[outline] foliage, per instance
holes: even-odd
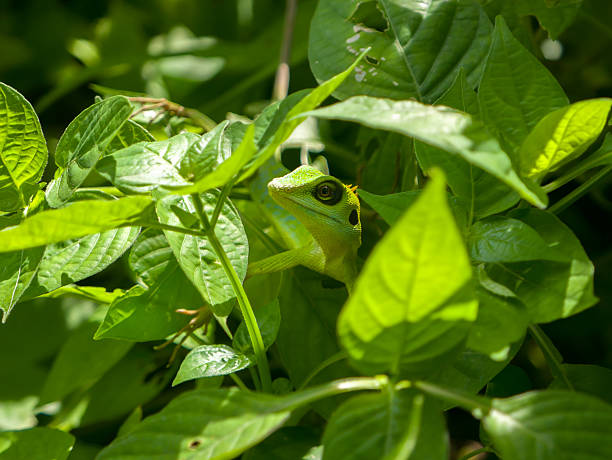
[[[0,357],[0,459],[173,458],[444,459],[485,452],[489,459],[610,459],[612,455],[610,319],[612,247],[602,216],[610,215],[612,68],[594,52],[586,59],[591,42],[611,44],[604,0],[431,0],[416,2],[385,0],[303,0],[294,23],[271,11],[275,1],[117,2],[88,14],[77,5],[13,6],[3,17],[9,22],[22,18],[25,37],[6,26],[0,45],[0,166]],[[362,268],[350,297],[342,284],[301,267],[246,279],[248,264],[281,251],[301,247],[312,238],[299,222],[270,199],[265,184],[322,151],[333,174],[360,187],[363,233]],[[282,35],[286,46],[292,31],[291,93],[279,100],[269,100]],[[545,61],[547,46],[558,46],[557,37],[568,49],[559,61]],[[35,28],[42,21],[58,38],[46,45]],[[466,419],[461,410],[471,413],[469,433],[459,429]],[[99,94],[92,105],[87,83]],[[283,72],[273,81],[276,95]]]

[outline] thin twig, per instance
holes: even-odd
[[[284,99],[288,93],[290,73],[289,64],[295,19],[297,11],[297,0],[286,0],[286,5],[284,25],[283,36],[281,47],[279,64],[276,73],[273,91],[273,100],[279,100]]]
[[[195,109],[185,107],[181,105],[168,100],[164,98],[158,98],[134,96],[127,98],[132,102],[143,104],[143,106],[136,110],[132,115],[133,117],[142,112],[148,110],[160,109],[175,115],[191,119],[194,123],[206,131],[212,130],[217,124],[216,122],[207,116]]]

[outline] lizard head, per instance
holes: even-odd
[[[277,203],[292,214],[304,225],[323,248],[327,247],[334,252],[355,251],[361,244],[361,229],[359,200],[354,190],[334,177],[322,173],[318,170],[310,166],[302,166],[284,176],[274,179],[268,183],[268,189],[271,196]]]

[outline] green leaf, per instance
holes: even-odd
[[[75,440],[74,436],[66,432],[54,429],[42,427],[38,427],[27,430],[19,431],[9,431],[0,433],[0,458],[3,460],[64,460],[68,458]]]
[[[448,458],[448,443],[443,415],[435,403],[412,391],[389,391],[388,395],[383,393],[359,395],[351,398],[340,406],[328,422],[323,438],[323,460],[344,458],[357,460],[382,459],[386,460],[403,459],[423,459],[440,460]]]
[[[0,212],[14,211],[27,205],[31,196],[33,187],[41,178],[47,162],[48,153],[46,144],[37,115],[31,105],[21,94],[11,87],[0,82]]]
[[[192,148],[200,141],[201,137],[195,134],[187,132],[158,142],[141,142],[124,148],[102,158],[96,166],[97,172],[118,188],[127,193],[147,193],[160,186],[185,185],[189,182],[179,174],[179,165],[187,151]]]
[[[255,310],[255,315],[262,337],[265,349],[268,349],[275,341],[278,334],[281,322],[280,308],[278,299],[276,299],[262,307]],[[233,348],[242,353],[247,354],[253,354],[252,343],[246,325],[243,321],[238,328],[234,336],[232,344]]]
[[[531,392],[504,399],[494,399],[489,413],[483,417],[483,426],[490,437],[496,450],[504,459],[525,458],[543,460],[575,459],[606,460],[612,457],[611,429],[612,423],[612,407],[596,398],[578,393],[548,390]]]
[[[100,453],[97,460],[119,460],[129,455],[132,460],[143,460],[170,455],[173,457],[198,459],[233,458],[260,441],[284,424],[291,412],[286,406],[279,404],[280,398],[265,394],[245,392],[232,388],[228,389],[191,391],[182,394],[173,400],[159,413],[147,418],[126,435],[114,441]]]
[[[85,200],[72,203],[63,208],[44,211],[27,218],[19,225],[0,230],[0,252],[6,252],[46,245],[84,236],[98,233],[120,227],[143,225],[151,222],[150,211],[153,203],[151,198],[142,196],[132,196],[109,201],[101,200]]]
[[[471,227],[468,239],[468,246],[471,259],[478,262],[517,262],[535,260],[565,260],[564,255],[557,252],[554,248],[549,246],[539,234],[531,227],[522,221],[506,217],[499,216],[480,220]]]
[[[252,360],[245,355],[225,345],[202,345],[191,350],[187,355],[182,362],[179,370],[173,382],[174,386],[189,380],[232,374],[248,367],[252,364]]]
[[[254,155],[257,149],[254,140],[254,125],[250,124],[240,144],[230,157],[217,166],[215,169],[202,177],[193,184],[167,187],[172,193],[182,195],[198,193],[202,193],[215,188],[223,186],[232,180],[238,175],[240,171]]]
[[[92,321],[84,324],[72,333],[59,351],[45,382],[41,392],[39,404],[44,404],[62,399],[73,391],[79,389],[86,389],[94,384],[118,361],[129,351],[133,344],[128,342],[110,340],[98,341],[93,341],[93,335],[98,323]]]
[[[355,289],[340,315],[338,322],[338,333],[354,364],[362,371],[368,373],[388,372],[414,375],[425,375],[440,368],[440,358],[456,349],[465,337],[469,324],[476,319],[477,305],[471,285],[471,268],[463,242],[447,203],[443,176],[436,174],[417,200],[404,214],[379,243],[368,259],[356,283]]]
[[[140,142],[150,142],[156,139],[144,128],[139,124],[129,118],[128,121],[122,125],[120,129],[115,136],[111,139],[101,157],[102,159],[107,155],[119,150]]]
[[[508,146],[510,154],[515,154],[533,127],[547,114],[568,104],[567,96],[554,77],[540,62],[515,39],[502,17],[497,16],[493,41],[479,88],[478,96],[483,120],[501,141],[503,146]],[[518,166],[518,158],[512,158]]]
[[[487,273],[494,281],[507,287],[519,298],[527,308],[531,323],[543,323],[570,316],[582,311],[597,302],[597,298],[593,296],[593,265],[575,235],[556,217],[550,213],[532,209],[523,209],[512,212],[509,217],[520,220],[534,229],[554,252],[560,255],[559,259],[498,264],[487,267]]]
[[[206,302],[210,304],[214,313],[219,316],[227,316],[231,311],[235,294],[211,244],[206,238],[169,231],[164,232],[177,260],[187,277],[199,291]],[[248,262],[248,241],[238,212],[230,200],[226,199],[214,230],[232,265],[241,280],[245,278]],[[178,226],[181,222],[176,209],[195,215],[195,206],[190,196],[182,197],[171,195],[156,202],[157,212],[162,223]],[[218,191],[211,191],[200,196],[204,206],[204,210],[210,219],[217,201],[220,195]]]
[[[612,405],[612,395],[609,390],[612,386],[612,369],[588,364],[561,364],[564,373],[576,390],[585,393],[595,396]],[[567,388],[566,383],[555,377],[549,388],[554,389],[563,389]]]
[[[111,141],[119,132],[128,119],[132,111],[132,107],[128,99],[122,96],[113,96],[89,107],[79,114],[70,124],[58,142],[55,154],[55,160],[58,167],[55,178],[47,187],[46,196],[47,201],[51,207],[59,207],[68,201],[74,192],[84,181],[106,150]]]
[[[550,38],[556,40],[561,33],[570,25],[572,24],[582,4],[582,0],[515,0],[515,7],[519,15],[532,15],[536,17],[543,29],[547,30]]]
[[[606,125],[612,104],[612,99],[601,98],[581,101],[555,111],[542,118],[529,134],[521,146],[519,153],[520,168],[523,175],[537,179],[582,155],[593,142],[595,142]]]
[[[480,123],[467,114],[447,107],[425,105],[414,101],[395,101],[364,96],[356,96],[345,101],[312,111],[307,114],[317,117],[353,121],[374,128],[398,132],[461,157],[470,163],[486,171],[518,192],[524,199],[537,206],[544,207],[547,202],[547,198],[541,188],[527,180],[521,179],[513,168],[511,160],[495,140]]]
[[[147,229],[138,238],[129,255],[129,265],[145,286],[135,286],[111,304],[104,319],[96,332],[95,339],[112,338],[137,341],[146,341],[162,339],[178,330],[187,323],[188,318],[175,312],[178,308],[197,309],[203,306],[202,297],[182,271],[163,233],[155,229]]]
[[[522,339],[528,325],[528,319],[526,309],[515,299],[509,299],[497,296],[480,287],[477,291],[478,303],[478,316],[471,329],[468,337],[467,346],[473,350],[489,355],[495,361],[505,360],[510,350],[510,345]]]
[[[93,286],[65,285],[47,294],[40,295],[41,297],[52,298],[57,298],[68,295],[80,297],[91,300],[97,303],[106,304],[110,304],[117,298],[124,294],[123,289],[115,289],[112,291],[106,291],[106,289],[102,287]]]
[[[0,266],[0,309],[3,313],[2,318],[2,322],[6,322],[7,318],[15,304],[16,304],[31,283],[35,276],[43,255],[44,247],[24,250],[7,253],[2,256],[2,263]]]
[[[125,227],[58,243],[51,244],[46,247],[36,276],[26,293],[26,297],[34,297],[54,290],[62,286],[76,282],[94,275],[100,272],[117,260],[134,242],[140,231],[140,227]]]
[[[365,51],[355,59],[351,59],[352,63],[343,71],[325,81],[307,95],[303,97],[286,113],[285,117],[276,130],[268,143],[260,149],[250,162],[246,164],[241,173],[238,181],[242,181],[250,176],[264,164],[265,164],[283,142],[287,140],[296,127],[302,123],[308,116],[306,113],[316,108],[337,89],[340,84],[347,78],[362,59],[365,54]],[[246,134],[243,143],[247,140]]]
[[[500,212],[515,204],[519,199],[518,194],[497,178],[456,155],[450,154],[436,147],[417,141],[415,145],[415,152],[421,169],[426,171],[434,167],[440,167],[445,173],[449,186],[455,195],[464,201],[472,211],[475,216],[484,216]],[[462,68],[452,86],[436,101],[434,105],[445,105],[468,113],[475,118],[479,117],[480,110],[476,93],[466,80],[465,73]]]
[[[330,0],[319,3],[312,21],[309,48],[309,60],[313,73],[318,80],[326,79],[348,65],[360,51],[370,47],[365,60],[356,69],[354,78],[349,79],[333,94],[341,100],[359,93],[398,99],[413,98],[423,101],[433,102],[451,85],[460,68],[464,68],[472,86],[477,84],[489,47],[492,25],[481,7],[475,2],[428,0],[424,2],[399,2],[388,0],[349,2],[341,0]]]

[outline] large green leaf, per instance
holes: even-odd
[[[31,283],[35,276],[43,255],[44,248],[41,247],[11,252],[2,255],[2,263],[0,267],[0,309],[3,313],[2,318],[2,322],[6,322],[8,316],[15,305]]]
[[[38,427],[27,430],[19,431],[9,431],[0,433],[0,458],[3,460],[65,460],[71,452],[75,439],[71,434],[55,429],[43,427]]]
[[[467,114],[447,107],[425,105],[415,101],[395,101],[364,96],[356,96],[345,101],[312,111],[307,114],[317,117],[353,121],[375,128],[398,132],[461,157],[467,161],[489,173],[515,190],[525,199],[536,206],[543,207],[547,204],[547,198],[541,189],[529,180],[521,179],[513,168],[512,162],[494,138],[490,136],[484,126]]]
[[[415,145],[415,150],[421,169],[426,171],[434,167],[439,167],[445,172],[449,186],[455,195],[465,202],[473,215],[478,216],[484,216],[500,212],[515,204],[519,199],[519,195],[508,186],[492,175],[462,158],[430,145],[417,141]],[[452,86],[436,101],[434,105],[445,105],[468,113],[475,118],[479,117],[480,110],[476,93],[467,82],[465,73],[462,68]]]
[[[564,260],[565,256],[548,245],[535,229],[520,220],[507,217],[497,216],[478,221],[471,227],[468,239],[468,245],[470,256],[473,261],[493,263],[498,262],[518,262],[534,260]]]
[[[558,460],[606,460],[612,457],[612,407],[599,399],[578,393],[548,390],[537,392],[530,392],[504,399],[493,400],[491,410],[483,419],[483,425],[494,446],[502,458],[513,459]]]
[[[60,400],[73,391],[82,388],[86,389],[96,383],[102,376],[107,371],[127,353],[133,344],[129,342],[109,340],[99,341],[93,341],[93,334],[97,327],[97,322],[91,321],[84,324],[71,334],[60,350],[47,377],[40,396],[40,404]]]
[[[140,142],[150,142],[156,139],[144,128],[141,125],[130,119],[122,125],[120,129],[107,145],[105,152],[103,152],[102,157],[121,149]]]
[[[48,186],[46,192],[47,202],[53,207],[59,207],[68,201],[74,192],[84,181],[106,150],[109,144],[119,132],[128,119],[132,111],[132,107],[128,99],[122,96],[113,96],[87,108],[72,121],[58,142],[55,154],[55,161],[58,168],[54,179]]]
[[[448,458],[448,443],[443,416],[435,403],[411,391],[389,391],[389,394],[381,393],[355,396],[341,405],[329,420],[323,438],[323,460],[347,459],[362,460],[378,459],[385,460],[443,460]]]
[[[502,17],[497,16],[493,41],[479,88],[478,96],[483,120],[509,150],[511,154],[517,152],[526,137],[539,120],[549,113],[568,104],[568,98],[551,73],[527,50],[513,36]],[[518,158],[514,158],[518,166]]]
[[[41,178],[47,162],[47,148],[37,115],[31,105],[19,92],[7,85],[0,82],[0,212],[8,212],[26,206],[35,188],[34,186]]]
[[[148,229],[141,234],[131,250],[129,258],[130,266],[145,286],[135,286],[124,295],[113,302],[109,308],[105,317],[97,331],[95,338],[112,338],[142,341],[162,339],[185,325],[188,319],[183,315],[176,313],[177,308],[196,309],[203,307],[202,297],[181,269],[163,233],[155,229]]]
[[[607,123],[612,103],[612,99],[605,98],[581,101],[555,111],[542,118],[529,134],[520,148],[519,154],[520,170],[525,176],[539,178],[547,173],[557,169],[566,163],[582,155],[591,144],[596,140]]]
[[[151,210],[153,202],[150,197],[138,196],[133,196],[112,200],[89,200],[79,201],[62,208],[44,211],[27,218],[19,225],[0,230],[0,253],[46,245],[84,236],[98,233],[120,227],[126,227],[146,224],[151,222]]]
[[[166,237],[180,266],[189,279],[199,291],[206,302],[210,304],[215,314],[222,316],[228,315],[231,311],[235,294],[227,277],[210,242],[204,237],[190,235],[164,230]],[[246,274],[248,259],[248,241],[239,214],[229,199],[225,200],[214,231],[240,279],[243,280]],[[181,218],[184,212],[195,216],[195,206],[191,197],[170,195],[157,202],[157,212],[162,223],[177,226],[181,225]],[[210,219],[220,195],[218,191],[211,191],[200,196],[209,219]]]
[[[251,359],[245,355],[225,345],[202,345],[191,350],[182,362],[173,384],[176,385],[189,380],[210,377],[228,375],[249,367],[252,363]]]
[[[548,257],[544,260],[497,264],[488,266],[487,271],[493,280],[509,288],[527,308],[531,322],[540,323],[567,317],[577,313],[593,305],[598,300],[593,294],[593,265],[575,235],[560,220],[550,213],[533,209],[515,210],[510,216],[523,222],[535,230],[557,256],[552,260]]]
[[[99,273],[118,259],[135,241],[140,231],[140,227],[125,227],[58,243],[51,244],[46,247],[36,276],[26,292],[26,297],[34,297],[54,290],[62,286],[74,283]]]
[[[281,426],[290,415],[290,411],[280,398],[265,394],[245,392],[234,388],[229,389],[192,391],[183,394],[171,401],[161,412],[146,419],[135,427],[126,435],[115,440],[99,454],[98,460],[119,460],[128,456],[133,460],[148,460],[152,458],[187,458],[195,460],[233,458],[263,439]]]
[[[312,22],[309,47],[309,60],[316,79],[325,80],[347,66],[361,50],[371,47],[364,62],[357,67],[354,78],[348,80],[333,94],[342,100],[357,93],[399,99],[413,98],[424,101],[433,102],[451,85],[460,68],[464,68],[471,86],[477,85],[490,42],[491,23],[478,3],[455,0],[398,1],[390,0],[364,1],[329,0],[320,1]]]
[[[368,259],[356,283],[355,289],[340,315],[338,322],[338,332],[342,343],[356,366],[365,373],[389,372],[413,375],[425,375],[440,369],[440,358],[458,347],[467,334],[469,324],[476,319],[477,305],[471,284],[471,268],[462,239],[447,203],[444,178],[440,174],[435,176],[416,202],[409,208],[376,247]]]
[[[609,390],[612,386],[612,369],[594,365],[586,364],[562,364],[563,373],[571,383],[576,390],[585,393],[598,397],[612,405],[612,395]],[[567,384],[561,378],[555,377],[549,388],[558,389],[567,389]]]

